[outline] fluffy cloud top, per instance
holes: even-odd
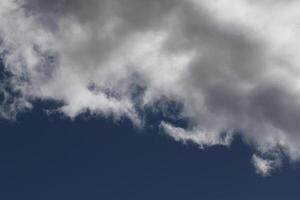
[[[116,118],[129,117],[136,126],[143,126],[143,121],[138,110],[146,106],[155,108],[156,102],[165,99],[172,99],[183,105],[182,110],[177,117],[188,119],[188,126],[184,128],[162,121],[161,126],[170,136],[179,141],[190,141],[198,144],[202,147],[214,145],[229,145],[233,134],[238,134],[248,143],[256,148],[258,156],[253,156],[253,163],[261,173],[266,174],[280,162],[283,153],[294,162],[300,159],[300,73],[299,62],[300,42],[297,36],[300,30],[300,14],[298,10],[300,1],[263,1],[233,0],[229,3],[225,0],[210,1],[198,0],[123,0],[1,0],[0,5],[0,54],[4,69],[1,81],[1,106],[0,113],[2,117],[11,118],[18,112],[32,106],[33,99],[55,100],[63,103],[59,111],[72,118],[86,111],[105,116],[109,115]]]

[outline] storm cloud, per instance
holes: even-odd
[[[300,135],[300,90],[299,47],[300,15],[297,9],[300,5],[298,1],[260,1],[234,0],[230,2],[223,0],[214,1],[174,0],[120,0],[1,0],[0,5],[0,51],[4,74],[1,78],[1,106],[0,113],[3,118],[13,119],[16,114],[34,106],[34,100],[51,100],[62,102],[62,106],[55,110],[73,118],[86,111],[103,116],[111,116],[115,118],[127,117],[138,127],[144,127],[142,112],[144,107],[156,109],[156,103],[163,100],[167,104],[169,99],[182,105],[182,109],[175,118],[188,120],[188,127],[178,127],[162,118],[160,126],[165,133],[179,141],[196,143],[201,147],[217,145],[230,145],[235,135],[240,135],[243,140],[256,149],[252,162],[260,174],[267,175],[275,168],[279,166],[284,155],[292,161],[299,161]]]

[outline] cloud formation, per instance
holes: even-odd
[[[299,161],[300,133],[300,85],[299,52],[300,42],[297,36],[300,30],[300,15],[297,9],[300,5],[298,1],[263,1],[233,0],[230,4],[225,0],[212,1],[180,0],[120,0],[1,0],[0,5],[0,52],[5,74],[1,79],[1,106],[0,113],[2,117],[11,118],[18,112],[31,107],[34,100],[52,100],[64,103],[57,110],[72,118],[86,111],[104,116],[129,117],[136,126],[144,126],[140,111],[146,106],[156,109],[155,103],[164,99],[170,99],[182,104],[182,109],[177,118],[188,119],[188,127],[180,127],[162,120],[161,127],[165,132],[176,140],[193,142],[202,147],[216,145],[230,145],[234,134],[238,134],[258,152],[253,158],[254,166],[263,174],[268,174],[273,167],[279,166],[271,163],[279,163],[283,154],[293,161]]]

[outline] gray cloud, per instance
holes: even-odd
[[[33,99],[49,99],[65,102],[59,110],[69,117],[74,117],[87,110],[100,115],[111,115],[117,118],[127,116],[138,126],[143,126],[143,121],[136,108],[151,107],[156,110],[156,102],[162,99],[172,99],[183,105],[182,112],[176,117],[189,119],[186,129],[165,122],[161,122],[161,128],[177,141],[190,141],[198,144],[202,147],[216,145],[229,145],[232,140],[232,133],[240,134],[244,140],[255,148],[257,152],[252,161],[260,173],[268,175],[272,167],[278,167],[282,156],[281,151],[296,162],[300,157],[298,151],[300,143],[299,133],[300,107],[299,96],[298,41],[296,36],[300,29],[297,7],[299,3],[292,1],[285,3],[261,2],[242,0],[234,0],[234,7],[224,0],[214,1],[172,0],[127,0],[123,1],[111,0],[89,0],[85,1],[69,0],[21,0],[13,1],[5,0],[0,3],[0,34],[1,42],[0,51],[5,69],[11,76],[5,80],[10,89],[19,94],[12,103],[7,103],[12,96],[3,86],[1,90],[4,95],[1,112],[1,116],[12,116],[20,110],[30,107]],[[144,88],[138,103],[134,96],[136,92],[134,88]]]

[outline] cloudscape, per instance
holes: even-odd
[[[0,0],[0,52],[3,69],[0,92],[1,96],[0,115],[2,119],[13,120],[21,113],[28,112],[34,108],[36,100],[60,102],[56,108],[47,110],[48,114],[60,113],[72,119],[85,112],[102,117],[110,117],[117,121],[122,118],[129,119],[137,129],[142,129],[149,125],[144,121],[148,111],[160,109],[168,116],[159,119],[159,129],[171,138],[182,143],[194,143],[202,149],[217,145],[230,146],[237,136],[254,149],[251,162],[255,168],[257,173],[266,176],[282,166],[283,160],[287,158],[290,162],[300,161],[300,67],[300,42],[298,36],[300,32],[300,2],[293,0],[286,1],[270,0],[233,0],[229,3],[225,0],[208,1],[202,0],[71,0]],[[172,102],[180,106],[178,112],[171,113],[163,111]],[[186,125],[179,125],[176,120],[186,120]]]

